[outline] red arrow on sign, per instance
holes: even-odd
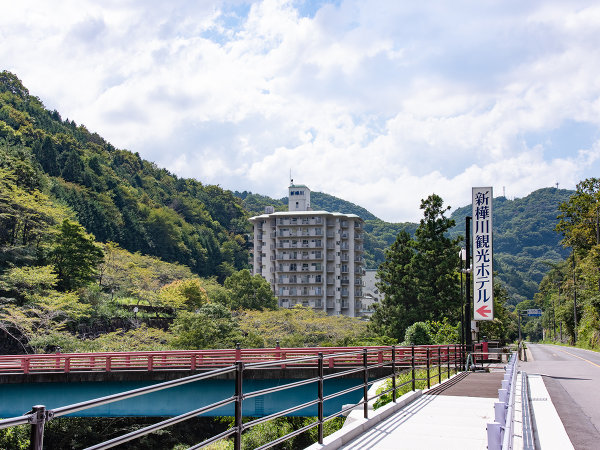
[[[492,311],[486,308],[489,306],[485,305],[476,310],[476,311],[478,314],[484,317],[487,317]]]

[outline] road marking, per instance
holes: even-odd
[[[588,360],[584,358],[569,352],[561,349],[556,349],[558,350],[580,359],[593,365],[597,367],[600,367],[600,365]]]

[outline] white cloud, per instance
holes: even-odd
[[[600,7],[590,0],[482,3],[460,0],[456,2],[414,2],[342,0],[332,4],[304,5],[302,0],[174,2],[96,2],[86,1],[32,2],[7,3],[0,18],[1,67],[15,72],[48,107],[102,135],[116,146],[129,149],[183,176],[194,176],[203,182],[280,197],[284,195],[290,168],[296,181],[360,204],[386,220],[418,220],[420,199],[435,191],[454,207],[466,204],[473,184],[506,186],[508,196],[520,196],[542,186],[572,187],[582,178],[596,174],[600,167],[598,145],[600,122],[600,51],[595,44],[600,17]]]

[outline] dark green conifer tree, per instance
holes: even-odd
[[[376,306],[376,310],[371,319],[372,326],[379,333],[394,338],[399,341],[403,339],[405,330],[409,325],[417,321],[419,316],[415,283],[412,277],[410,264],[414,255],[413,241],[407,231],[403,230],[397,235],[396,241],[385,252],[385,260],[379,267],[377,274],[379,281],[376,286],[384,296],[382,302]]]
[[[420,203],[425,215],[415,233],[414,241],[405,230],[399,233],[395,242],[385,253],[386,259],[380,266],[377,275],[379,279],[378,287],[385,296],[371,319],[373,328],[382,334],[402,340],[407,327],[418,321],[440,320],[445,316],[456,322],[460,314],[460,291],[457,279],[458,257],[458,240],[447,237],[448,230],[454,225],[454,221],[443,215],[450,208],[444,208],[442,198],[433,194]]]

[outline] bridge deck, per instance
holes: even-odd
[[[494,421],[494,407],[503,376],[503,372],[491,372],[489,373],[461,373],[444,383],[426,391],[421,397],[377,424],[364,433],[341,448],[346,449],[419,449],[435,448],[469,450],[483,450],[487,448],[486,424]],[[315,445],[311,449],[319,447]]]
[[[498,390],[501,386],[501,382],[504,376],[504,371],[501,372],[463,372],[447,382],[428,391],[427,395],[437,395],[450,396],[469,397],[498,398]]]
[[[430,449],[485,450],[487,446],[486,424],[493,421],[495,399],[483,397],[468,397],[433,395],[424,395],[420,398],[343,447],[343,449],[376,449],[380,450],[393,449],[413,449],[417,450]]]

